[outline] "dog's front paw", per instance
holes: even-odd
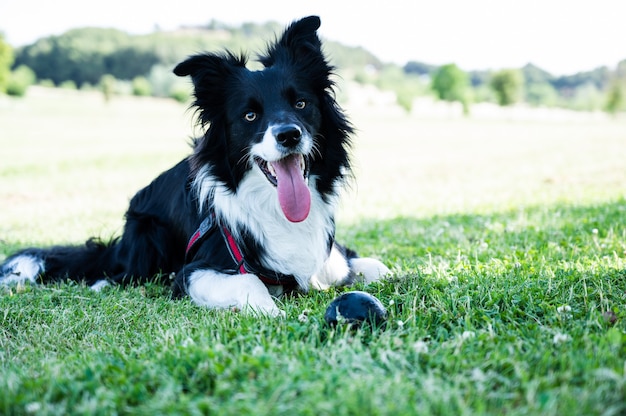
[[[361,281],[365,283],[370,283],[378,281],[391,275],[391,271],[381,262],[372,258],[354,258],[350,260],[350,268],[355,275],[357,281]]]
[[[238,297],[242,312],[257,315],[264,315],[274,317],[285,317],[285,312],[278,308],[266,285],[260,281],[257,276],[250,274],[242,274],[241,277],[244,282],[244,286],[241,289],[239,296]]]
[[[249,274],[228,275],[211,270],[198,270],[189,275],[187,292],[195,304],[212,308],[222,308],[239,310],[246,313],[276,317],[286,315],[283,311],[278,308],[267,288],[255,275]]]
[[[270,298],[271,299],[264,299],[259,302],[252,301],[248,301],[242,308],[234,308],[237,310],[241,310],[242,312],[250,315],[261,316],[278,317],[283,318],[287,315],[284,311],[277,307],[274,301]]]

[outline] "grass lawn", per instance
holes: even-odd
[[[351,116],[360,133],[355,141],[356,182],[346,194],[338,220],[338,238],[365,255],[379,257],[396,272],[391,280],[359,288],[375,295],[389,308],[389,322],[385,330],[351,332],[326,328],[322,317],[329,302],[346,288],[281,299],[286,319],[255,318],[227,311],[211,311],[168,298],[167,290],[151,285],[123,290],[111,287],[97,294],[78,284],[0,288],[0,414],[41,414],[396,415],[529,414],[552,415],[626,414],[626,126],[623,120],[575,121],[438,120],[360,112]],[[107,105],[99,94],[34,89],[24,101],[0,97],[0,261],[16,249],[32,245],[79,243],[92,235],[107,237],[119,234],[128,200],[137,190],[189,152],[188,138],[193,135],[192,114],[177,102],[116,97]]]

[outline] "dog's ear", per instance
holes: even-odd
[[[266,67],[270,67],[276,63],[288,60],[293,63],[304,60],[313,56],[322,57],[321,42],[316,32],[322,23],[318,16],[310,16],[294,22],[287,28],[279,40],[269,47],[266,55],[259,57],[259,61]]]
[[[244,56],[236,56],[228,52],[221,54],[214,54],[208,53],[195,55],[180,63],[175,67],[173,72],[179,76],[191,76],[193,82],[195,87],[209,86],[216,83],[221,84],[224,79],[232,74],[240,68],[245,68],[246,60]]]
[[[303,48],[317,50],[321,50],[321,43],[316,32],[321,25],[321,19],[317,16],[309,16],[293,23],[285,30],[279,42],[281,46],[294,49]]]
[[[180,63],[174,69],[174,73],[179,76],[191,76],[194,87],[194,92],[195,100],[193,104],[199,109],[201,123],[205,124],[211,121],[220,114],[222,114],[226,97],[225,86],[228,80],[246,67],[246,58],[243,56],[236,56],[228,52],[221,54],[212,54],[210,53],[195,55]]]

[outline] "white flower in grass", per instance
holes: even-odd
[[[572,317],[572,313],[571,315],[572,308],[568,305],[563,305],[558,307],[557,308],[557,314],[558,312],[560,318],[565,320],[566,319],[571,319]]]
[[[553,343],[554,345],[558,345],[563,343],[568,342],[572,339],[571,338],[568,334],[560,333],[556,333],[553,338]]]
[[[568,305],[563,305],[558,307],[557,308],[557,312],[561,314],[567,314],[571,312],[572,310],[572,308]]]
[[[308,316],[310,312],[308,309],[306,309],[302,311],[302,312],[298,317],[298,321],[302,323],[304,323],[308,321]]]

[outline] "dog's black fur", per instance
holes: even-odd
[[[172,284],[175,295],[189,294],[196,303],[211,307],[248,306],[255,310],[276,314],[277,310],[265,287],[259,286],[257,277],[274,285],[293,285],[305,290],[311,285],[315,287],[351,283],[358,273],[367,281],[376,280],[389,270],[373,259],[357,259],[355,254],[334,243],[334,213],[340,189],[350,172],[349,149],[352,128],[334,99],[332,69],[324,56],[316,31],[320,24],[319,18],[312,16],[293,23],[259,60],[264,69],[254,71],[247,68],[246,58],[227,52],[195,55],[179,64],[173,71],[180,76],[190,76],[193,82],[197,115],[204,134],[195,141],[192,155],[161,175],[131,199],[122,237],[107,243],[92,239],[82,246],[26,249],[10,257],[0,269],[0,282],[27,280],[45,282],[73,279],[95,286],[104,280],[120,284],[137,283],[159,276],[166,284]],[[210,229],[191,245],[190,240],[206,218]],[[233,248],[241,251],[242,260],[232,254]],[[293,188],[283,184],[293,180]]]

